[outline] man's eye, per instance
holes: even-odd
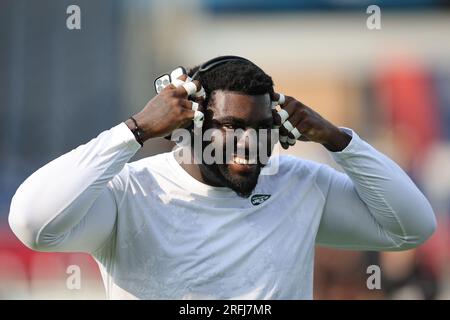
[[[222,128],[234,130],[235,128],[236,127],[232,124],[223,124],[222,126],[224,127]]]

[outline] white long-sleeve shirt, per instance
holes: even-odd
[[[279,157],[279,172],[275,175],[261,175],[252,197],[240,198],[231,189],[208,186],[191,177],[178,163],[171,152],[127,163],[140,147],[126,125],[121,123],[87,143],[52,161],[31,175],[18,189],[12,200],[9,221],[12,230],[23,243],[34,250],[66,252],[89,252],[99,264],[108,298],[216,299],[311,299],[313,288],[313,261],[315,244],[343,248],[367,250],[402,250],[412,248],[424,242],[434,231],[436,223],[430,204],[405,173],[391,160],[360,139],[351,129],[345,129],[353,137],[344,151],[331,153],[336,162],[341,165],[345,173],[339,172],[325,165],[288,156]]]

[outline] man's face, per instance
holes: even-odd
[[[218,182],[222,185],[230,188],[241,196],[248,197],[255,187],[262,167],[264,166],[256,155],[260,154],[260,146],[271,146],[270,141],[270,130],[273,125],[273,118],[271,108],[271,102],[269,94],[259,95],[248,95],[236,92],[222,91],[215,91],[213,101],[208,108],[205,119],[204,130],[212,128],[219,129],[223,137],[219,143],[223,145],[218,147],[216,142],[216,148],[222,147],[224,155],[232,153],[228,160],[224,161],[220,164],[203,165],[203,170],[206,177]],[[231,139],[233,148],[226,148],[226,144],[227,138],[236,133],[237,129],[245,134],[239,139]],[[259,133],[260,128],[267,130],[267,135],[254,138],[255,134]],[[270,153],[271,149],[261,150],[266,154]],[[265,138],[268,141],[260,141]]]

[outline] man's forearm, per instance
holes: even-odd
[[[366,205],[379,226],[406,246],[416,244],[424,241],[433,233],[436,223],[433,211],[429,203],[425,197],[402,169],[393,161],[362,140],[353,132],[355,141],[351,143],[341,152],[332,153],[333,157],[342,167],[353,182],[358,195]]]
[[[41,233],[47,229],[56,238],[78,223],[82,218],[95,200],[103,191],[109,181],[117,174],[140,147],[124,123],[102,133],[98,137],[59,157],[38,170],[22,183],[12,200],[9,218],[10,226],[19,239],[28,246],[37,249],[42,249]],[[64,211],[64,218],[55,219]],[[72,213],[70,208],[76,208]]]

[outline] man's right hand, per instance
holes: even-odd
[[[175,129],[188,126],[194,117],[194,112],[192,109],[192,101],[188,100],[188,94],[185,88],[181,86],[177,88],[171,83],[157,95],[147,103],[143,110],[133,116],[142,132],[142,140],[145,141],[151,138],[168,136]],[[130,129],[136,128],[133,121],[129,119],[125,122]],[[200,81],[194,80],[198,92],[201,87]],[[186,75],[180,77],[181,80],[186,79]],[[202,110],[201,103],[198,110]]]

